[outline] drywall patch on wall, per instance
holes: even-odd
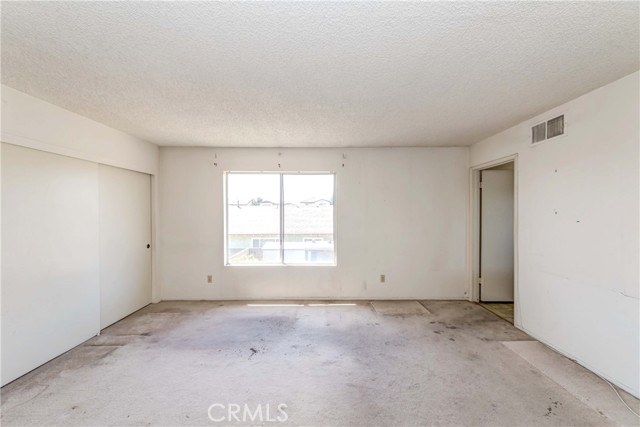
[[[466,214],[468,183],[468,148],[310,149],[244,149],[162,148],[160,158],[160,273],[163,299],[354,298],[466,298]],[[224,265],[223,171],[332,171],[336,173],[336,233],[337,267],[296,266],[242,267]],[[207,275],[213,275],[213,284],[207,284]],[[380,274],[385,274],[385,283],[380,283]]]
[[[471,146],[471,165],[475,166],[518,153],[518,237],[519,303],[520,323],[527,332],[616,383],[634,395],[639,396],[640,325],[639,282],[640,245],[639,240],[640,142],[639,71],[532,119]],[[565,112],[567,135],[532,147],[531,125]]]

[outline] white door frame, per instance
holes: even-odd
[[[479,220],[480,210],[480,194],[479,189],[480,175],[480,171],[504,164],[514,162],[514,228],[513,232],[514,236],[514,326],[521,328],[519,312],[519,304],[518,237],[518,154],[509,155],[495,160],[471,167],[470,172],[470,209],[469,226],[470,234],[469,238],[468,257],[470,261],[468,295],[470,301],[479,302],[479,266],[480,224]]]

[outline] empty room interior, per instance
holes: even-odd
[[[7,426],[639,426],[640,417],[640,2],[168,2],[3,1],[0,6],[1,76],[0,168],[1,424]]]

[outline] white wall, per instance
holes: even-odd
[[[99,330],[99,309],[98,182],[98,164],[6,144],[2,144],[2,236],[3,240],[2,265],[2,384],[5,384],[96,334]]]
[[[518,228],[519,309],[517,314],[521,327],[533,336],[571,357],[637,396],[639,392],[639,267],[639,179],[639,73],[636,72],[533,119],[522,123],[472,146],[470,153],[471,165],[475,166],[514,154],[518,155],[517,181],[518,189]],[[535,146],[530,145],[530,128],[535,123],[565,113],[566,135]]]
[[[466,298],[466,212],[468,188],[468,148],[308,149],[244,149],[162,148],[160,156],[160,277],[163,299],[344,298]],[[254,267],[224,266],[223,171],[336,171],[337,247],[337,267]],[[379,283],[379,274],[386,274],[386,284]],[[214,284],[207,284],[208,274],[213,275]]]
[[[0,93],[2,101],[0,141],[81,159],[151,174],[156,174],[158,163],[158,147],[154,145],[92,120],[6,86],[2,84]]]

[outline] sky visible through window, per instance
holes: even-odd
[[[252,200],[260,199],[278,204],[280,200],[280,179],[279,174],[262,173],[264,174],[228,174],[228,203],[233,204],[238,203],[245,204]],[[325,199],[333,202],[333,175],[329,174],[313,175],[309,174],[284,174],[284,189],[286,202],[297,204],[304,200],[315,199]]]

